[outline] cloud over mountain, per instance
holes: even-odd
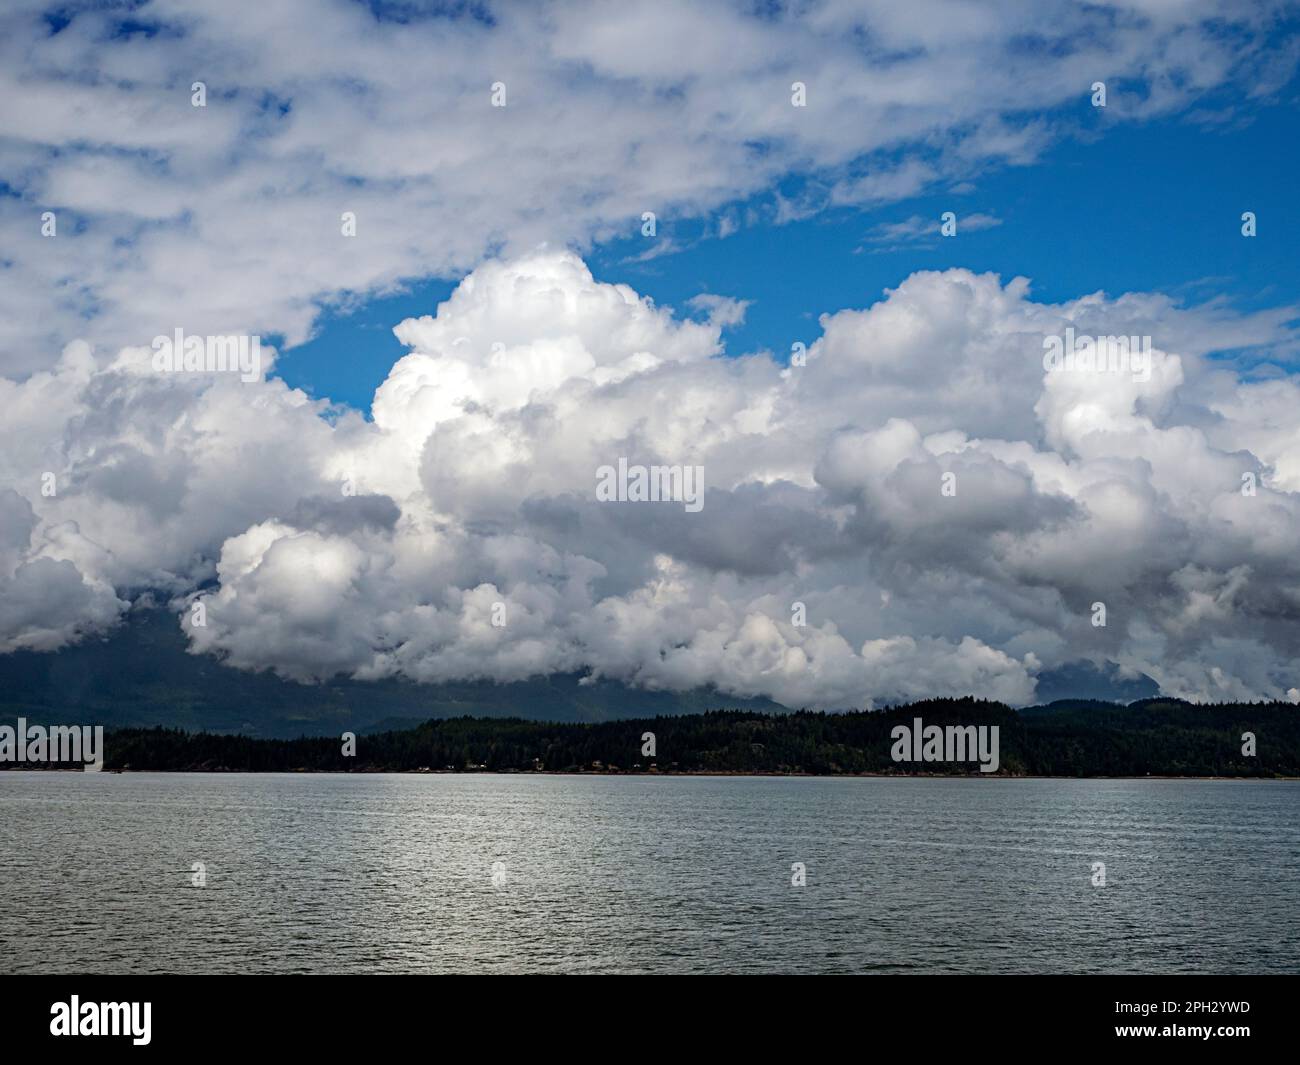
[[[53,369],[1,384],[0,650],[52,647],[107,626],[148,589],[171,595],[194,651],[307,681],[331,676],[518,679],[562,669],[668,690],[705,684],[796,705],[840,706],[969,691],[1019,704],[1033,699],[1037,672],[1082,658],[1154,677],[1169,694],[1198,698],[1287,697],[1300,644],[1300,440],[1293,425],[1300,389],[1291,378],[1247,377],[1211,351],[1278,335],[1278,315],[1232,316],[1219,307],[1185,309],[1157,296],[1087,296],[1058,306],[1034,301],[1028,283],[956,269],[914,274],[874,303],[824,316],[805,365],[781,365],[766,354],[724,355],[720,323],[685,320],[623,286],[597,282],[575,253],[543,249],[476,268],[434,314],[396,326],[408,350],[376,393],[372,420],[313,401],[271,376],[156,372],[148,347],[100,355],[74,342]],[[598,502],[595,471],[618,462],[703,467],[704,509],[692,514],[679,502]],[[1044,339],[1072,328],[1080,334],[1151,335],[1149,374],[1045,371]],[[1095,602],[1106,604],[1107,625],[1093,625]]]

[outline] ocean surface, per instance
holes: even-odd
[[[7,972],[667,972],[965,972],[1298,972],[1300,960],[1300,782],[625,777],[497,775],[94,774],[0,771],[0,970]],[[792,887],[793,863],[804,863],[807,884]],[[1095,862],[1105,863],[1105,887],[1093,886]]]

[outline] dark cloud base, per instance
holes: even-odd
[[[84,642],[53,653],[17,652],[0,658],[0,722],[23,716],[34,722],[100,724],[111,727],[158,726],[276,738],[410,727],[413,722],[466,715],[580,722],[697,712],[720,706],[778,712],[786,708],[763,698],[747,699],[703,689],[685,692],[646,691],[605,679],[586,686],[573,674],[558,674],[530,681],[498,684],[487,680],[424,685],[402,680],[357,681],[343,678],[323,685],[299,684],[268,672],[256,673],[225,667],[211,657],[186,653],[187,640],[170,611],[134,610],[122,626],[103,639]]]
[[[222,666],[215,658],[187,653],[187,640],[169,610],[137,609],[108,637],[66,647],[54,653],[17,652],[0,658],[0,722],[24,716],[34,721],[96,723],[112,727],[167,727],[274,738],[410,727],[413,722],[467,715],[492,718],[515,717],[537,721],[596,722],[693,713],[721,707],[778,713],[791,709],[765,698],[746,699],[704,688],[683,692],[647,691],[607,679],[584,685],[578,675],[564,673],[513,684],[478,681],[421,685],[402,680],[359,681],[343,678],[324,684],[299,684],[268,672],[254,673]],[[1041,700],[1080,699],[1126,702],[1156,694],[1152,681],[1122,681],[1113,669],[1102,672],[1084,663],[1054,670],[1040,678]]]

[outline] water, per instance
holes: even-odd
[[[0,771],[0,970],[8,972],[1109,972],[1294,972],[1300,969],[1300,782],[1120,781],[517,776],[77,774]],[[807,887],[791,887],[793,862],[806,863]],[[1091,885],[1095,861],[1105,862],[1107,887]],[[206,887],[190,884],[195,861],[206,864]],[[493,885],[493,863],[504,862],[505,885]]]

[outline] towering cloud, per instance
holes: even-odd
[[[408,350],[375,395],[373,421],[314,402],[272,376],[157,372],[147,346],[101,356],[74,342],[53,369],[0,384],[0,650],[53,648],[110,625],[143,594],[169,596],[195,652],[309,681],[331,676],[516,679],[563,669],[669,690],[703,684],[798,705],[841,706],[967,691],[1026,703],[1041,670],[1083,659],[1153,676],[1169,694],[1201,698],[1286,697],[1300,646],[1300,444],[1293,425],[1300,389],[1290,378],[1247,377],[1207,352],[1277,335],[1277,316],[1236,317],[1141,295],[1038,304],[1027,282],[958,270],[915,274],[867,307],[826,315],[804,365],[781,365],[765,353],[727,356],[719,323],[685,320],[622,286],[596,282],[574,253],[543,249],[476,268],[434,314],[396,326]],[[596,471],[623,458],[634,464],[704,468],[704,504],[598,501]],[[1150,334],[1148,374],[1045,370],[1044,337]]]

